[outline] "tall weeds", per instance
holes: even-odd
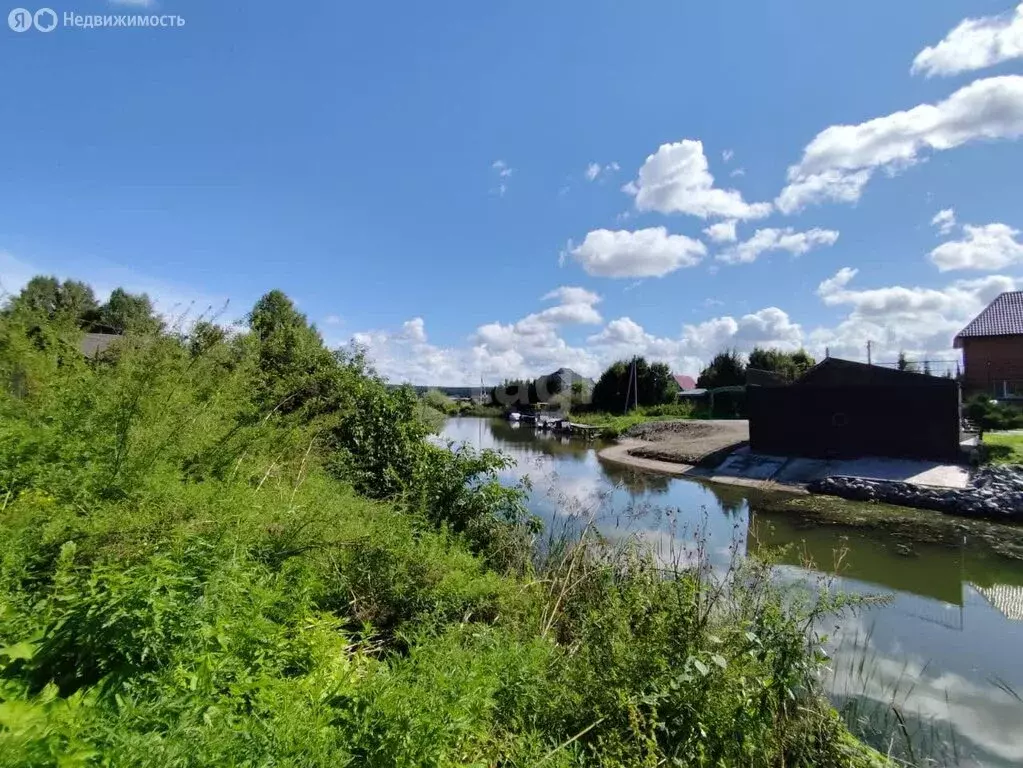
[[[252,313],[252,332],[234,337],[218,334],[127,337],[103,360],[85,361],[78,353],[75,327],[34,322],[31,335],[15,311],[0,320],[0,765],[344,765],[399,766],[865,765],[880,760],[854,743],[817,688],[822,659],[807,630],[818,613],[843,607],[827,600],[801,603],[786,596],[763,566],[736,561],[721,579],[687,558],[666,564],[636,541],[611,543],[584,524],[581,535],[535,547],[539,526],[524,510],[521,491],[496,482],[505,460],[494,454],[442,449],[427,442],[413,393],[386,389],[357,354],[332,354],[282,296],[268,295]]]

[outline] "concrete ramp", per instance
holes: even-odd
[[[748,447],[737,449],[712,471],[713,477],[732,478],[740,478],[749,480],[764,481],[773,480],[789,460],[783,457],[760,455],[751,453]]]
[[[911,484],[945,488],[966,488],[969,482],[969,469],[963,466],[930,461],[869,457],[834,461],[753,454],[746,447],[731,454],[716,468],[708,472],[713,478],[727,483],[735,479],[763,482],[768,481],[785,485],[803,485],[832,476],[840,476],[902,482]]]

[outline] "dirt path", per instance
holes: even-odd
[[[718,454],[722,456],[749,439],[749,426],[747,420],[688,420],[678,421],[654,422],[638,425],[627,432],[625,437],[637,441],[626,450],[630,457],[692,465],[711,463]]]
[[[599,458],[625,465],[638,469],[673,475],[684,475],[692,472],[695,468],[687,464],[644,458],[630,453],[630,451],[649,447],[652,443],[626,438],[609,447],[602,449],[599,453]]]

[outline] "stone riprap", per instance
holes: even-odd
[[[901,482],[842,476],[833,476],[812,482],[806,487],[810,492],[836,496],[855,501],[876,501],[891,504],[939,511],[943,513],[1007,521],[1023,522],[1023,466],[983,467],[974,472],[967,487],[962,489],[929,487]]]

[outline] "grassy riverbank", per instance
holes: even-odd
[[[617,439],[632,427],[651,422],[705,417],[690,404],[682,404],[640,407],[625,415],[600,412],[573,412],[571,418],[573,422],[602,427],[601,437],[605,439]]]
[[[983,445],[987,460],[995,464],[1023,464],[1023,434],[1013,434],[990,432],[984,434]]]
[[[556,543],[536,554],[537,523],[526,514],[521,493],[496,482],[505,462],[495,454],[439,448],[427,441],[421,403],[410,390],[389,391],[358,355],[332,354],[282,294],[269,294],[254,308],[248,333],[230,337],[213,329],[126,338],[100,360],[82,358],[75,318],[22,306],[0,320],[0,766],[103,765],[633,766],[637,765],[852,766],[880,764],[880,759],[853,741],[818,689],[818,671],[826,662],[816,638],[804,634],[815,617],[844,608],[844,598],[824,593],[811,602],[793,601],[756,561],[732,568],[725,589],[701,572],[656,561],[632,544],[611,547],[597,536]]]

